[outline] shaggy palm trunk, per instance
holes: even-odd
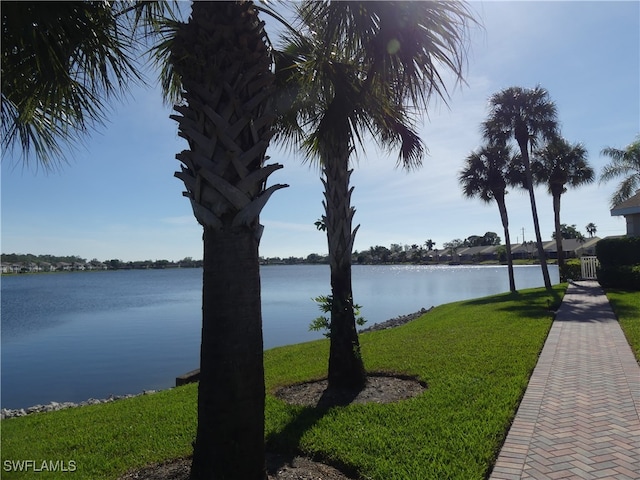
[[[557,262],[561,277],[564,275],[564,256],[562,244],[562,240],[560,218],[560,204],[561,196],[554,193],[552,196],[553,200],[554,219],[555,229],[555,237],[557,253]]]
[[[325,222],[327,230],[329,257],[331,275],[332,303],[330,333],[330,349],[328,373],[329,388],[352,389],[357,390],[362,388],[366,381],[366,375],[361,355],[355,320],[352,290],[351,261],[352,249],[357,228],[352,232],[352,221],[355,210],[350,204],[351,190],[349,186],[349,179],[352,171],[348,170],[348,155],[337,155],[324,162],[325,210]]]
[[[513,262],[510,239],[509,227],[509,223],[504,194],[495,196],[498,206],[504,231],[506,247],[506,251],[508,271],[510,290],[512,293],[516,293],[515,279],[514,277]]]
[[[528,150],[528,132],[520,132],[516,131],[516,139],[520,148],[525,169],[527,187],[529,194],[537,246],[538,256],[540,262],[545,288],[550,291],[552,287],[541,236],[536,204],[533,181]]]
[[[263,27],[251,2],[193,2],[190,21],[179,29],[172,47],[171,63],[182,82],[184,102],[174,108],[180,115],[170,116],[179,123],[179,135],[188,141],[189,148],[176,156],[183,166],[175,175],[183,181],[196,218],[204,228],[203,308],[200,365],[201,374],[198,392],[198,422],[191,474],[193,480],[262,480],[266,479],[264,453],[264,406],[265,402],[258,246],[262,228],[259,222],[259,213],[271,194],[284,185],[265,186],[268,176],[282,166],[276,164],[264,166],[265,152],[272,134],[273,117],[269,99],[273,92],[273,76]]]

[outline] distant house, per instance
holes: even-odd
[[[498,258],[497,251],[497,246],[494,245],[490,246],[486,246],[467,247],[463,247],[458,250],[457,254],[461,262],[478,262],[482,261],[495,260]]]
[[[640,190],[638,190],[635,195],[626,200],[610,210],[611,216],[624,216],[626,220],[626,232],[628,236],[633,236],[635,237],[640,236]]]
[[[1,267],[2,269],[2,273],[14,273],[12,274],[20,273],[22,269],[22,265],[20,264],[2,263]]]
[[[593,237],[585,239],[585,241],[580,243],[575,250],[575,257],[590,256],[594,256],[596,253],[596,244],[600,241],[600,237]],[[564,249],[564,243],[563,246]]]
[[[41,262],[40,261],[39,266],[40,271],[45,272],[50,272],[55,270],[55,268],[51,263],[45,262]]]
[[[521,259],[519,260],[537,258],[537,248],[535,242],[530,241],[520,244],[512,245],[511,249],[513,259]]]
[[[595,255],[595,246],[600,239],[598,236],[581,240],[577,239],[563,239],[562,246],[564,258],[577,258],[586,255]],[[553,259],[557,259],[557,249],[555,240],[554,240],[543,245],[547,258]]]

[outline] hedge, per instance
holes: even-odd
[[[600,263],[600,267],[597,272],[597,277],[600,284],[604,287],[621,288],[625,289],[640,290],[640,237],[621,237],[619,238],[608,238],[599,241],[596,246],[596,254]]]
[[[580,259],[569,259],[564,262],[561,268],[560,275],[560,282],[566,282],[569,280],[578,280],[582,278],[582,270],[581,263]]]

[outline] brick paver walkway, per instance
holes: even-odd
[[[492,480],[539,479],[640,479],[640,369],[603,291],[597,282],[587,281],[570,285],[563,300],[527,389],[490,478]]]

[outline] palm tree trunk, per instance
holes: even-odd
[[[565,274],[563,272],[564,262],[564,257],[562,243],[563,238],[561,234],[560,215],[560,196],[555,194],[553,196],[554,222],[555,224],[555,237],[557,253],[557,262],[561,277]]]
[[[528,145],[528,132],[526,136],[527,141],[522,141],[520,137],[516,135],[517,140],[520,148],[525,168],[525,172],[531,207],[537,246],[538,256],[540,263],[545,287],[548,291],[552,289],[550,278],[541,236],[535,197],[533,179],[530,165],[530,161],[527,147]]]
[[[251,1],[237,2],[193,2],[189,22],[178,29],[171,50],[171,62],[182,83],[184,101],[174,108],[180,115],[171,115],[179,123],[179,135],[187,140],[189,148],[176,155],[182,166],[176,174],[184,183],[196,218],[204,230],[203,317],[198,404],[198,422],[191,479],[260,480],[265,479],[264,438],[264,407],[265,401],[258,251],[260,233],[259,214],[272,193],[285,185],[266,186],[267,178],[282,165],[265,165],[265,153],[273,133],[274,116],[271,101],[274,76],[264,27]]]
[[[338,388],[361,389],[366,381],[366,375],[361,355],[355,320],[353,304],[351,268],[351,259],[353,244],[357,228],[352,233],[352,221],[355,210],[350,204],[350,200],[352,189],[349,189],[349,179],[352,171],[348,170],[348,156],[339,155],[324,162],[325,210],[331,275],[332,303],[330,335],[330,349],[328,373],[329,388]]]
[[[248,227],[204,228],[203,315],[200,382],[198,394],[198,426],[190,479],[211,479],[266,480],[264,457],[264,375],[257,231]]]
[[[498,205],[504,231],[506,247],[506,251],[508,271],[510,290],[513,294],[517,292],[515,284],[513,265],[513,259],[511,249],[509,227],[509,223],[504,194],[500,196],[496,196],[496,201]]]

